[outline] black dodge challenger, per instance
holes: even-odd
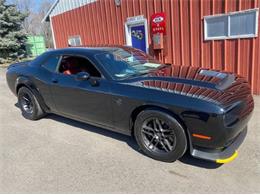
[[[7,72],[7,82],[10,89],[18,98],[18,102],[24,117],[31,120],[37,120],[49,113],[53,113],[114,131],[133,136],[144,153],[151,158],[167,162],[172,162],[178,159],[188,150],[193,157],[221,163],[225,163],[234,159],[237,155],[237,150],[247,134],[247,125],[252,113],[254,104],[249,85],[245,79],[235,74],[210,70],[197,67],[173,66],[163,64],[139,50],[122,46],[114,47],[80,48],[72,48],[50,51],[43,54],[32,61],[10,65]]]

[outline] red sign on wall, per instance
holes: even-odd
[[[165,36],[166,32],[166,17],[164,12],[160,12],[162,13],[156,13],[151,16],[151,26],[152,34],[163,33]]]

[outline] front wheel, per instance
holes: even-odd
[[[185,152],[187,148],[187,139],[184,130],[178,121],[170,115],[160,111],[152,110],[145,110],[140,113],[136,119],[134,131],[136,140],[142,151],[148,156],[154,159],[166,162],[173,162],[180,158]]]
[[[37,120],[45,116],[45,113],[41,107],[37,99],[33,93],[27,88],[26,87],[22,87],[18,92],[18,103],[22,112],[22,114],[26,119],[33,120]]]

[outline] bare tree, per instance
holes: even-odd
[[[47,47],[49,48],[53,48],[53,44],[52,35],[50,24],[49,22],[43,22],[45,23],[41,23],[40,28],[41,34],[44,35],[46,42]],[[41,1],[40,7],[39,10],[38,16],[40,20],[36,20],[41,22],[42,20],[45,16],[50,8],[52,4],[50,1],[44,0],[46,1]]]
[[[26,33],[30,35],[41,35],[45,37],[46,42],[46,46],[49,48],[53,48],[52,35],[50,25],[50,23],[44,22],[46,23],[41,23],[42,20],[47,13],[52,4],[53,0],[41,0],[40,5],[35,6],[35,0],[10,0],[10,2],[16,5],[19,10],[27,14],[28,15],[23,24],[23,27]]]
[[[10,1],[13,5],[14,3],[20,11],[27,14],[28,15],[24,22],[23,23],[23,27],[26,33],[27,32],[28,34],[32,34],[31,21],[34,17],[35,14],[34,14],[32,10],[33,8],[32,6],[33,0],[12,0]]]

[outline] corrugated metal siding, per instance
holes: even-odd
[[[88,4],[91,3],[95,2],[97,0],[59,0],[56,5],[51,11],[50,15],[51,17],[54,16],[64,13],[64,12],[72,10]]]
[[[153,13],[162,11],[166,12],[167,20],[167,39],[166,44],[168,50],[163,53],[155,53],[153,54],[166,63],[171,63],[177,65],[183,65],[204,67],[235,72],[247,78],[251,84],[254,94],[260,94],[260,37],[247,39],[220,40],[216,41],[204,41],[204,37],[203,16],[249,9],[260,7],[260,0],[194,0],[190,1],[186,0],[121,0],[121,6],[117,7],[114,0],[99,0],[99,1],[83,6],[53,17],[52,18],[53,25],[56,42],[58,48],[67,47],[68,36],[81,35],[82,43],[89,46],[103,44],[126,44],[124,29],[124,24],[127,17],[139,15],[144,15],[148,20],[148,26],[150,23],[150,17]],[[149,44],[151,44],[151,38],[149,35]],[[149,50],[153,53],[152,49]]]

